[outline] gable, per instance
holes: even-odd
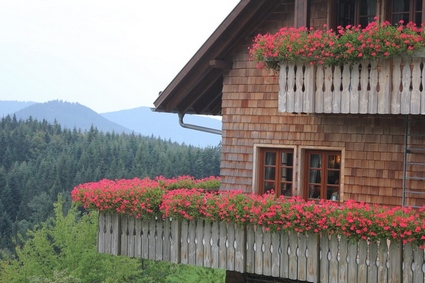
[[[164,90],[154,103],[156,112],[166,112],[187,114],[221,115],[221,102],[223,82],[223,76],[228,70],[232,68],[232,59],[233,53],[240,43],[246,39],[259,26],[285,1],[275,0],[242,0],[209,38],[204,44]]]

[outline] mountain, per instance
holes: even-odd
[[[63,102],[63,101],[56,100],[43,103],[34,103],[14,113],[17,119],[27,120],[31,115],[31,117],[40,121],[44,119],[50,123],[54,123],[55,121],[63,127],[70,129],[80,129],[83,131],[89,130],[91,126],[95,126],[100,131],[106,132],[127,133],[131,133],[132,131],[105,118],[89,108],[78,103]]]
[[[35,104],[35,102],[31,102],[11,101],[1,101],[0,99],[0,117],[3,117],[9,115],[7,114],[12,114],[24,108],[33,104]]]
[[[68,128],[73,129],[74,127],[83,131],[88,130],[92,125],[104,132],[129,133],[133,132],[145,136],[152,136],[171,141],[200,147],[217,146],[221,141],[221,136],[219,135],[182,128],[179,124],[178,114],[162,113],[153,112],[149,107],[143,107],[99,114],[89,108],[78,103],[73,103],[56,100],[44,103],[9,101],[0,101],[0,117],[15,114],[17,118],[25,120],[31,116],[34,119],[40,120],[44,119],[51,123],[55,121],[62,126]],[[215,129],[221,130],[221,121],[217,119],[203,116],[187,115],[184,119],[184,123]]]
[[[180,126],[179,119],[177,114],[163,113],[154,112],[148,107],[140,107],[132,109],[124,110],[114,112],[102,113],[101,115],[109,120],[121,125],[143,135],[151,136],[152,135],[168,140],[169,139],[174,142],[183,143],[191,145],[203,147],[210,146],[217,146],[221,141],[221,136],[219,135],[184,128]],[[217,119],[203,116],[191,115],[184,116],[184,123],[215,129],[221,130],[221,121]]]

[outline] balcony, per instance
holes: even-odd
[[[279,96],[279,112],[296,113],[323,113],[346,114],[425,114],[425,62],[423,54],[417,53],[410,57],[383,59],[372,61],[364,61],[354,64],[350,64],[333,67],[310,65],[306,63],[281,63],[279,82],[280,87]]]
[[[408,244],[404,245],[397,241],[384,240],[377,242],[360,241],[356,242],[349,241],[345,236],[318,234],[301,234],[293,232],[282,232],[270,233],[260,227],[251,225],[239,226],[230,223],[199,220],[187,221],[157,218],[150,220],[141,220],[129,215],[100,212],[99,217],[98,251],[102,253],[201,266],[262,275],[312,282],[393,282],[424,282],[425,252],[416,245]]]

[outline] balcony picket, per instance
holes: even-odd
[[[280,87],[278,106],[279,112],[293,113],[376,114],[425,114],[425,63],[424,54],[418,54],[407,57],[372,60],[365,60],[357,63],[335,66],[311,65],[307,63],[281,63],[279,83]]]
[[[202,266],[290,279],[312,282],[366,282],[373,283],[404,282],[425,283],[424,263],[425,259],[424,251],[415,245],[409,244],[403,245],[398,241],[383,240],[375,242],[363,241],[352,242],[342,235],[312,234],[297,233],[293,231],[277,232],[266,231],[263,227],[250,225],[240,226],[233,223],[201,220],[182,220],[155,218],[146,220],[138,219],[133,216],[99,212],[98,251],[103,253]]]

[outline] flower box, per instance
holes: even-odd
[[[164,261],[237,271],[310,282],[403,282],[416,282],[413,278],[424,278],[423,264],[424,260],[424,251],[417,246],[410,243],[403,245],[398,241],[385,239],[375,242],[361,240],[353,241],[344,236],[326,234],[298,233],[291,231],[270,232],[259,226],[249,224],[241,226],[231,222],[208,221],[199,219],[191,220],[176,220],[158,217],[149,220],[116,213],[99,212],[99,223],[98,250],[102,253]]]

